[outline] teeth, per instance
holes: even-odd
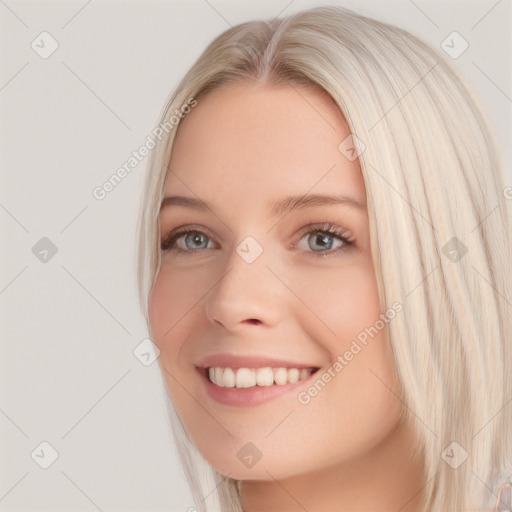
[[[258,386],[284,385],[288,383],[294,384],[309,377],[313,370],[304,368],[300,369],[296,368],[290,368],[288,369],[283,367],[277,368],[266,367],[262,368],[239,368],[237,369],[216,367],[208,369],[208,374],[211,382],[221,387],[225,387],[248,388]]]
[[[275,370],[274,375],[274,380],[275,384],[282,385],[286,384],[288,380],[287,372],[287,368],[279,368]]]
[[[218,367],[214,369],[214,382],[222,382],[223,380],[223,369]]]
[[[256,382],[258,386],[270,386],[274,384],[274,377],[272,368],[266,367],[267,368],[262,368],[255,371],[256,377]]]
[[[302,380],[308,377],[311,372],[309,370],[305,369],[301,369],[299,375],[299,380]]]
[[[231,368],[226,368],[224,372],[222,377],[222,381],[225,387],[235,387],[236,381],[236,379],[235,374]]]
[[[241,368],[237,370],[235,375],[236,380],[236,384],[235,384],[237,388],[243,388],[254,387],[256,384],[256,379],[255,372],[251,369]],[[224,370],[226,373],[231,370],[229,367]]]
[[[287,370],[287,376],[288,382],[293,383],[295,383],[299,381],[300,377],[300,372],[299,370],[295,368],[292,368]]]

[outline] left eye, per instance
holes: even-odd
[[[336,253],[345,249],[352,245],[354,241],[350,232],[338,228],[334,226],[329,226],[324,229],[318,228],[309,230],[300,240],[298,246],[304,250],[323,255]]]

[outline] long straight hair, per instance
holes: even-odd
[[[328,93],[339,107],[360,144],[359,162],[366,189],[371,247],[382,311],[398,300],[403,304],[403,313],[388,324],[387,331],[402,392],[403,416],[413,424],[418,441],[418,451],[426,473],[424,511],[492,510],[498,488],[512,472],[512,403],[512,338],[511,239],[510,206],[504,195],[504,175],[486,119],[475,97],[444,55],[404,30],[337,7],[318,7],[280,19],[243,23],[226,30],[211,43],[180,82],[164,108],[160,121],[165,124],[186,104],[232,82],[249,81],[294,87],[316,87]],[[158,214],[175,134],[173,128],[152,153],[139,215],[138,280],[142,312],[148,321],[148,299],[160,265]],[[197,452],[168,399],[169,410],[178,447],[199,511],[214,510],[233,512],[241,510],[241,482],[221,476]]]

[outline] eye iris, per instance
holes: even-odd
[[[329,250],[332,248],[333,242],[333,236],[331,235],[320,233],[312,234],[312,238],[309,239],[309,247],[313,250],[317,249],[318,247],[315,248],[311,242],[311,239],[313,239],[315,243],[319,243],[320,249],[324,249]]]
[[[208,244],[208,240],[206,236],[200,233],[190,233],[185,236],[185,244],[187,249],[194,250],[206,248]]]

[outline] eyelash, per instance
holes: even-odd
[[[327,222],[323,223],[310,225],[307,230],[302,233],[299,242],[306,236],[313,234],[327,234],[332,236],[343,242],[342,246],[336,249],[332,249],[328,251],[322,251],[318,252],[312,251],[306,251],[311,253],[316,257],[324,258],[336,255],[342,253],[356,245],[357,242],[351,232],[333,224]],[[195,228],[192,226],[187,226],[182,228],[178,228],[168,234],[161,244],[161,250],[165,252],[172,251],[187,253],[202,252],[205,250],[192,251],[194,250],[185,250],[175,247],[176,242],[181,236],[193,233],[204,235],[209,239],[213,238],[208,232],[200,228]]]

